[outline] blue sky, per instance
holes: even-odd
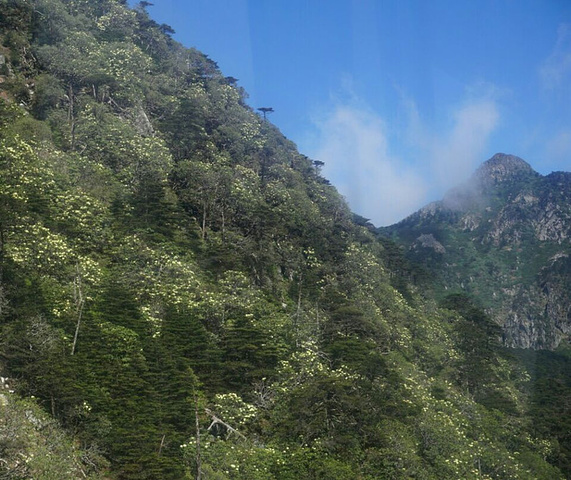
[[[170,24],[176,31],[174,38],[187,46],[196,47],[217,62],[225,75],[236,77],[249,94],[251,107],[272,106],[275,111],[269,118],[306,156],[326,162],[323,172],[347,199],[353,210],[380,225],[392,224],[429,202],[441,198],[445,191],[466,179],[477,166],[498,151],[521,156],[543,175],[555,170],[571,170],[571,0],[415,0],[155,0],[147,12],[158,22]]]

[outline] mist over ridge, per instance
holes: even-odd
[[[567,312],[571,311],[571,304],[565,294],[571,282],[567,264],[570,253],[571,225],[571,172],[555,172],[544,176],[536,172],[527,162],[516,156],[498,153],[482,164],[464,184],[448,191],[442,200],[431,203],[392,226],[378,229],[384,234],[404,243],[409,257],[433,272],[438,295],[457,290],[469,293],[479,299],[497,323],[503,327],[503,339],[506,344],[513,347],[554,349],[571,334],[571,325]]]

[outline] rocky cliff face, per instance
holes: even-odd
[[[540,176],[532,168],[529,164],[517,156],[498,153],[482,165],[475,173],[472,180],[478,186],[484,190],[492,188],[500,184],[506,183],[527,182],[531,178]]]
[[[543,177],[522,159],[511,155],[497,154],[483,164],[466,184],[452,190],[439,202],[434,202],[397,224],[382,230],[382,234],[389,235],[406,245],[410,259],[425,265],[435,280],[435,292],[438,297],[457,291],[464,291],[475,296],[503,328],[505,344],[513,347],[553,349],[565,338],[571,336],[571,172],[556,172]]]

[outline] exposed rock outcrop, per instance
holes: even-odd
[[[482,164],[467,183],[448,192],[441,202],[433,202],[399,223],[383,230],[408,246],[411,259],[421,263],[432,273],[437,296],[456,291],[464,291],[477,297],[497,323],[503,326],[505,344],[514,347],[552,349],[571,333],[571,172],[556,172],[543,176],[534,171],[531,166],[519,157],[499,153]]]

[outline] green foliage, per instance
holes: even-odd
[[[41,74],[36,78],[35,83],[36,90],[33,105],[33,110],[34,114],[38,119],[42,120],[46,119],[50,110],[55,108],[63,101],[65,94],[61,81],[55,76],[48,74]]]
[[[277,351],[270,337],[255,324],[247,315],[243,317],[231,320],[223,340],[225,384],[233,390],[241,390],[244,385],[250,385],[255,381],[271,374],[277,362]]]
[[[462,356],[457,365],[459,384],[473,395],[477,401],[489,407],[514,413],[518,410],[515,399],[505,387],[505,375],[509,375],[509,367],[503,362],[500,347],[501,329],[465,294],[451,294],[440,303],[442,307],[458,312],[464,318],[456,320],[454,327],[455,333],[458,337],[458,346]]]
[[[220,362],[221,350],[214,338],[207,330],[195,313],[182,307],[174,307],[170,306],[165,313],[159,339],[160,347],[164,351],[163,356],[167,356],[173,363],[182,362],[186,369],[190,368],[200,379],[205,387],[215,390],[219,389],[221,379]],[[158,368],[162,368],[160,363]]]
[[[104,478],[96,470],[103,470],[108,464],[95,449],[79,449],[70,436],[31,399],[20,399],[16,395],[0,393],[0,454],[3,460],[0,465],[0,476],[7,479],[41,478],[47,480],[70,480],[82,477],[94,480]]]
[[[221,480],[239,479],[256,480],[293,480],[301,478],[309,478],[319,480],[333,479],[347,480],[356,478],[355,473],[351,466],[344,463],[317,448],[303,448],[292,446],[254,446],[248,443],[222,440],[209,437],[202,445],[201,454],[202,466],[201,471],[206,478],[213,478]],[[186,457],[191,471],[196,471],[196,443],[187,443],[182,445]],[[373,478],[371,477],[356,477],[360,478]]]
[[[538,436],[552,439],[544,455],[568,477],[571,470],[571,444],[569,420],[570,416],[568,399],[571,392],[571,356],[568,344],[563,344],[556,352],[542,351],[516,350],[515,354],[522,362],[530,373],[532,380],[527,387],[531,400],[528,407],[533,427],[533,432]]]
[[[498,332],[485,314],[466,297],[450,296],[440,307],[418,294],[421,274],[392,242],[377,240],[366,220],[354,216],[333,186],[320,176],[319,164],[298,153],[294,145],[244,104],[244,92],[206,56],[173,42],[168,26],[150,20],[143,3],[133,10],[116,0],[44,0],[0,2],[0,25],[9,32],[1,39],[10,50],[15,86],[25,105],[0,100],[0,373],[16,378],[21,401],[0,391],[0,468],[12,468],[18,478],[115,478],[119,480],[202,478],[235,479],[357,479],[560,478],[550,461],[565,469],[566,438],[550,419],[554,412],[544,396],[523,391],[524,375],[498,347]],[[533,398],[531,410],[525,410],[526,394]]]
[[[23,0],[19,0],[15,1],[11,0],[3,0],[0,3],[1,10],[0,19],[0,26],[2,27],[2,31],[7,32],[13,31],[20,32],[27,32],[29,27],[29,23],[31,19],[32,12],[31,5],[27,2]]]

